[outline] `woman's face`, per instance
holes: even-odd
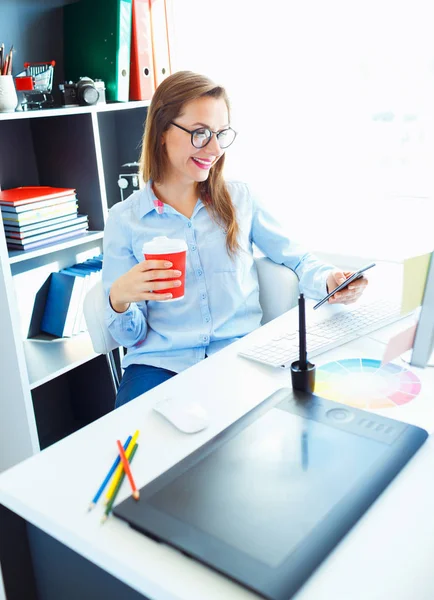
[[[169,164],[168,178],[188,185],[195,182],[201,182],[206,180],[213,165],[218,161],[225,151],[220,148],[217,138],[214,134],[208,144],[201,148],[194,147],[191,142],[191,135],[178,127],[171,125],[163,135],[163,142],[166,148]],[[183,111],[173,122],[190,131],[202,128],[207,128],[215,132],[219,132],[229,126],[228,118],[228,110],[224,100],[206,96],[187,103],[184,107]]]

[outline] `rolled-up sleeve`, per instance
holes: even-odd
[[[105,226],[103,246],[103,258],[102,281],[106,297],[105,314],[105,320],[112,337],[122,346],[129,348],[144,340],[147,332],[147,307],[146,302],[136,303],[131,303],[127,311],[123,313],[117,313],[112,309],[109,298],[110,289],[114,281],[138,264],[133,252],[130,233],[128,225],[128,212],[121,203],[116,205],[111,209]]]

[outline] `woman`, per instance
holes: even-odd
[[[149,108],[144,135],[141,166],[145,187],[111,209],[106,226],[104,240],[103,284],[107,294],[106,322],[113,337],[128,350],[123,362],[124,373],[116,401],[118,407],[259,327],[261,319],[257,276],[252,250],[253,243],[269,258],[294,270],[299,278],[301,291],[313,298],[320,298],[343,281],[348,274],[322,263],[286,237],[273,217],[251,194],[248,186],[240,182],[225,182],[222,175],[226,151],[237,135],[230,126],[229,102],[225,90],[202,75],[184,71],[171,75],[158,86]],[[180,285],[180,272],[171,268],[172,264],[156,260],[143,260],[142,245],[157,236],[186,240],[188,247],[184,298],[176,302],[164,302],[171,298],[170,290]],[[329,301],[347,303],[354,302],[361,294],[368,280],[364,278],[353,283]],[[169,288],[156,301],[154,291]],[[160,281],[167,278],[176,278],[171,283]]]

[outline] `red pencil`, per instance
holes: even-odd
[[[127,459],[121,442],[118,439],[117,442],[120,458],[122,462],[125,472],[129,480],[133,492],[133,496],[137,501],[139,498],[139,492],[136,487],[135,483],[132,476],[128,459]]]

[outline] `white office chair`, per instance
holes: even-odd
[[[259,299],[263,314],[261,323],[265,324],[275,318],[297,305],[298,301],[299,291],[298,278],[294,271],[282,265],[275,263],[266,257],[255,257],[255,261],[258,273],[259,289]]]
[[[113,351],[120,346],[111,335],[105,322],[105,306],[106,300],[101,279],[88,291],[84,299],[83,310],[86,323],[93,347],[96,353],[105,355],[108,363],[110,375],[115,392],[116,393],[120,384],[119,372],[115,360]]]
[[[260,292],[259,299],[263,312],[262,325],[289,310],[297,304],[299,291],[298,286],[298,279],[295,273],[283,265],[279,265],[265,257],[255,258],[258,274]],[[105,307],[105,297],[102,282],[98,282],[88,291],[84,301],[84,315],[95,353],[106,355],[113,386],[116,393],[119,386],[120,378],[113,351],[120,346],[112,337],[105,323],[104,317]]]

